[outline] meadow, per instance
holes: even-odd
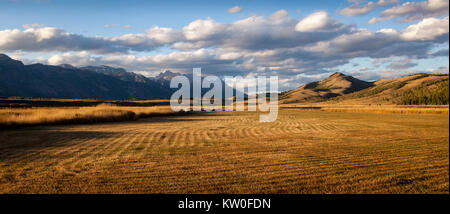
[[[170,106],[134,107],[136,106],[118,106],[114,104],[102,103],[95,106],[79,107],[54,107],[20,108],[0,108],[0,128],[13,128],[30,126],[43,125],[66,124],[82,124],[107,122],[128,121],[153,116],[164,116],[178,114],[171,110]]]
[[[368,113],[391,114],[440,114],[449,115],[449,109],[448,105],[370,105],[354,104],[350,105],[332,104],[314,103],[312,104],[293,104],[282,105],[281,109],[282,108],[289,109],[314,109],[329,112],[351,112]]]
[[[278,119],[271,123],[260,123],[258,112],[202,112],[184,115],[166,115],[162,117],[147,116],[137,120],[110,123],[38,126],[0,131],[0,193],[444,193],[449,194],[449,123],[448,114],[419,114],[411,112],[407,114],[395,114],[387,112],[340,112],[316,110],[280,108]],[[112,109],[120,108],[116,106],[105,106]],[[130,111],[128,107],[123,107],[122,111]],[[160,107],[140,107],[151,109]]]

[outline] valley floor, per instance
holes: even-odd
[[[259,123],[259,112],[221,112],[151,118],[128,122],[85,125],[73,125],[37,127],[0,131],[0,193],[7,193],[444,193],[449,194],[449,115],[431,114],[382,114],[347,112],[328,112],[315,110],[281,109],[275,123]]]

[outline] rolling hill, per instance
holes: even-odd
[[[345,75],[341,73],[336,72],[325,79],[321,81],[313,82],[304,85],[296,89],[290,91],[282,95],[282,103],[312,102],[322,101],[334,97],[340,96],[354,92],[371,87],[373,83],[368,82],[357,79],[351,76]]]
[[[410,105],[445,105],[449,103],[449,78],[448,74],[428,74],[420,73],[399,78],[387,79],[383,79],[373,82],[367,82],[339,73],[335,73],[323,81],[309,83],[281,95],[281,103],[305,103],[318,102],[330,104],[387,104]]]
[[[374,86],[369,88],[328,100],[327,102],[333,103],[352,104],[388,104],[411,105],[445,105],[449,104],[449,78],[448,74],[427,74],[421,73],[399,78],[387,79],[382,79],[374,82]]]

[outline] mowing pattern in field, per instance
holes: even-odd
[[[132,122],[71,126],[58,126],[5,131],[0,131],[0,192],[5,193],[449,193],[449,123],[447,115],[409,115],[387,114],[343,113],[300,110],[282,110],[274,123],[258,123],[258,113],[238,112],[222,112],[148,119]]]

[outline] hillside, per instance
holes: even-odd
[[[399,78],[387,79],[383,79],[373,82],[367,82],[339,73],[335,73],[326,79],[318,82],[309,83],[291,91],[281,94],[280,98],[282,104],[301,103],[345,104],[367,104],[422,105],[445,105],[449,104],[449,76],[445,74],[425,74],[421,73]]]
[[[408,105],[412,104],[417,105],[424,105],[428,104],[433,105],[444,105],[449,104],[449,75],[423,74],[415,74],[409,76],[391,79],[384,79],[374,82],[374,86],[369,88],[345,95],[325,101],[329,103],[354,104],[391,104]]]
[[[336,72],[325,79],[321,81],[308,83],[298,88],[288,92],[284,94],[280,97],[283,103],[311,102],[325,101],[324,100],[335,97],[340,96],[354,92],[371,87],[373,83],[368,82],[357,79],[353,77]]]

